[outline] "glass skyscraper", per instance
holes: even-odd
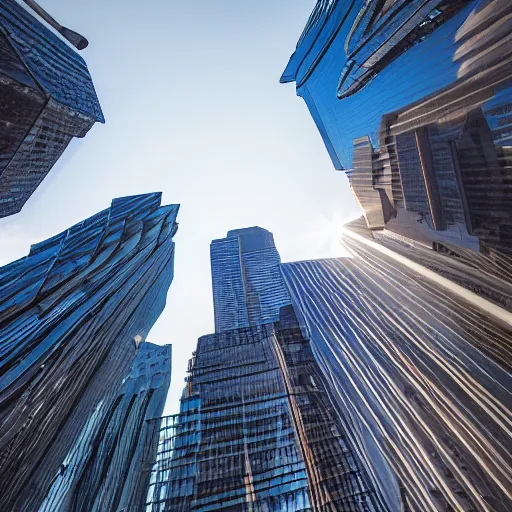
[[[272,233],[260,227],[253,227],[229,231],[226,238],[212,241],[210,250],[211,260],[212,282],[216,332],[237,328],[268,323],[278,320],[281,307],[290,303],[290,299],[281,277],[279,253],[275,247]]]
[[[48,28],[33,14],[14,0],[1,0],[0,10],[0,217],[17,213],[46,176],[74,137],[84,137],[96,122],[105,122],[87,65],[74,49],[58,35]]]
[[[373,488],[369,477],[350,446],[344,426],[335,413],[308,341],[303,337],[292,308],[282,308],[279,322],[225,331],[200,338],[194,358],[190,361],[188,382],[182,397],[180,415],[162,418],[157,459],[150,482],[147,512],[194,511],[273,511],[277,512],[322,511],[366,511],[389,510],[382,496]]]
[[[86,438],[97,417],[118,397],[130,395],[131,406],[122,400],[110,409],[114,416],[105,419],[103,427],[115,431],[124,414],[154,406],[158,415],[158,406],[143,403],[155,393],[162,393],[166,383],[154,381],[155,390],[145,393],[141,404],[136,403],[139,396],[131,386],[145,385],[146,379],[125,381],[125,390],[117,394],[130,369],[139,347],[164,308],[167,292],[173,278],[174,246],[173,237],[176,232],[178,205],[160,206],[160,193],[114,199],[110,207],[55,236],[32,247],[29,255],[0,269],[0,319],[2,326],[0,341],[0,510],[37,510],[54,485],[73,483],[80,464],[67,466],[78,438]],[[81,485],[91,485],[86,498],[79,493],[79,499],[96,499],[96,492],[101,494],[101,486],[92,474],[79,481]],[[107,463],[108,457],[101,453],[89,453],[91,464]],[[124,430],[123,439],[128,444],[137,439]],[[139,417],[134,423],[128,422],[127,427],[135,429],[143,419]],[[129,462],[118,462],[128,471]],[[129,450],[118,457],[131,457]],[[112,440],[100,438],[101,442],[108,444]],[[113,494],[107,500],[116,500],[118,496]],[[57,494],[68,490],[60,488]]]
[[[465,254],[464,259],[484,262],[485,268],[511,281],[502,267],[512,268],[512,120],[510,113],[512,106],[512,46],[509,40],[510,30],[506,22],[512,14],[512,4],[507,0],[477,0],[388,2],[378,1],[330,2],[319,0],[280,81],[296,83],[297,94],[304,99],[317,125],[336,169],[344,169],[370,229],[374,231],[386,230],[420,243],[451,257]]]
[[[281,274],[280,259],[271,233],[258,227],[230,231],[225,239],[212,241],[211,256],[216,333],[201,337],[189,366],[189,375],[181,401],[180,414],[154,422],[153,430],[161,432],[157,458],[152,472],[146,511],[151,512],[228,510],[233,511],[289,512],[302,511],[391,511],[390,503],[398,503],[399,496],[388,497],[386,489],[377,487],[352,443],[350,427],[333,407],[333,398],[309,344],[300,327]]]
[[[116,512],[120,510],[133,511],[143,510],[149,483],[150,472],[156,453],[158,437],[148,435],[148,421],[160,417],[163,411],[171,378],[171,345],[160,346],[145,342],[140,345],[137,357],[133,362],[130,372],[124,379],[118,391],[108,400],[101,401],[90,416],[56,475],[48,494],[39,508],[39,512],[53,512],[57,510]]]

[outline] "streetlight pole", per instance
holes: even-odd
[[[85,49],[88,45],[88,42],[86,38],[80,34],[61,25],[52,17],[34,0],[24,0],[25,3],[31,8],[43,19],[54,28],[66,39],[74,46],[79,50]]]

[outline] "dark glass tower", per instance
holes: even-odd
[[[32,247],[29,255],[0,269],[1,302],[0,307],[1,336],[0,341],[0,510],[37,510],[59,473],[72,480],[62,465],[74,446],[78,435],[115,396],[130,368],[139,346],[164,308],[167,292],[173,278],[174,242],[178,205],[160,206],[160,193],[115,199],[109,208],[49,239]]]
[[[298,95],[304,98],[319,129],[336,168],[345,170],[354,193],[364,213],[368,228],[374,231],[386,230],[398,236],[424,245],[460,261],[481,262],[485,271],[509,282],[512,263],[512,120],[510,114],[512,107],[512,48],[507,21],[512,14],[512,4],[506,0],[411,1],[407,2],[378,1],[330,2],[319,0],[282,77],[283,82],[295,81]]]
[[[86,64],[73,48],[14,0],[2,0],[0,7],[0,217],[17,213],[46,176],[63,152],[73,137],[84,137],[95,122],[105,122]]]
[[[148,436],[148,421],[160,417],[163,411],[171,377],[171,345],[160,346],[145,342],[140,347],[137,357],[117,393],[108,400],[100,402],[88,420],[54,479],[50,490],[38,512],[52,512],[60,510],[116,512],[120,510],[133,511],[143,511],[149,484],[149,470],[155,460],[158,438]]]
[[[157,459],[152,475],[147,510],[152,512],[183,511],[311,511],[366,511],[389,510],[378,493],[369,485],[370,480],[350,447],[343,424],[338,421],[323,383],[323,378],[315,361],[308,342],[302,335],[292,308],[282,308],[279,322],[226,331],[200,338],[195,355],[189,366],[190,376],[182,397],[180,415],[162,418]]]
[[[478,510],[509,511],[512,507],[510,485],[512,474],[510,411],[512,406],[511,353],[512,315],[505,310],[488,302],[406,258],[362,236],[347,234],[344,239],[354,257],[283,264],[283,273],[295,305],[303,316],[303,326],[310,333],[312,347],[336,401],[338,411],[350,426],[347,430],[376,487],[392,495],[401,496],[402,509],[415,511]]]

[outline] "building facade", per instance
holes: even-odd
[[[307,339],[303,337],[291,306],[283,308],[280,322],[248,327],[205,336],[199,339],[195,355],[189,366],[190,375],[182,397],[180,415],[162,418],[157,459],[152,475],[146,511],[150,512],[227,510],[232,511],[365,511],[388,510],[382,497],[371,485],[371,480],[350,447],[344,427],[335,413]]]
[[[94,410],[53,480],[51,489],[40,507],[38,512],[53,512],[57,510],[116,512],[120,511],[131,512],[144,510],[151,468],[155,460],[158,438],[148,435],[149,421],[162,416],[171,377],[171,345],[160,346],[145,342],[140,345],[137,357],[117,393],[107,401],[102,401]]]
[[[418,243],[406,246],[409,240],[368,229],[365,217],[347,227],[343,240],[352,257],[280,264],[281,275],[273,290],[285,285],[290,304],[281,306],[278,320],[219,332],[200,338],[192,360],[179,414],[152,422],[151,436],[159,435],[157,460],[151,473],[146,512],[227,510],[234,511],[440,511],[509,511],[512,505],[512,460],[508,448],[512,442],[509,414],[512,405],[511,356],[512,323],[509,283],[491,273],[482,273],[478,262],[457,261]],[[222,283],[226,290],[231,276],[240,276],[240,244],[237,240],[226,279]],[[275,269],[260,262],[253,272],[264,282]],[[219,294],[217,307],[244,304],[226,293],[227,305]],[[368,151],[368,140],[361,140],[361,150]]]
[[[352,443],[378,488],[400,498],[400,505],[391,510],[432,511],[458,510],[507,511],[512,507],[512,461],[508,447],[512,444],[512,431],[508,422],[512,400],[511,363],[512,315],[423,267],[413,261],[357,234],[345,234],[345,242],[354,257],[283,264],[283,273],[296,307],[302,313],[302,327],[310,335],[312,348],[335,397],[338,412],[351,424]]]
[[[282,82],[295,82],[298,96],[303,97],[317,125],[336,168],[344,169],[371,230],[387,230],[433,247],[457,246],[463,252],[473,251],[475,260],[485,256],[489,268],[494,260],[512,267],[512,198],[511,194],[512,100],[512,51],[509,22],[512,6],[507,0],[481,0],[386,2],[351,2],[318,2],[282,77]]]
[[[280,308],[290,303],[290,298],[282,280],[280,269],[280,257],[275,245],[272,233],[260,227],[253,227],[229,231],[226,238],[212,241],[210,250],[211,258],[212,283],[216,332],[273,322],[279,319]]]
[[[74,137],[84,137],[96,122],[105,122],[87,65],[74,49],[58,35],[42,23],[35,13],[23,7],[15,0],[3,0],[0,6],[0,217],[11,215],[18,212],[49,172]]]
[[[512,267],[506,258],[499,259],[495,254],[492,258],[483,253],[448,243],[434,243],[434,251],[432,246],[398,234],[389,230],[375,231],[369,230],[364,216],[343,226],[344,232],[353,232],[378,244],[446,278],[489,301],[507,310],[512,312]]]
[[[189,376],[181,399],[180,414],[153,421],[151,436],[160,435],[157,459],[151,475],[146,512],[227,510],[234,511],[392,511],[400,496],[387,496],[378,488],[352,444],[350,427],[336,411],[330,390],[298,321],[281,273],[280,260],[271,232],[258,227],[230,231],[225,239],[213,241],[211,247],[213,291],[217,332],[200,338],[189,366]]]
[[[69,455],[80,432],[94,423],[94,418],[116,394],[136,355],[139,346],[164,308],[167,292],[173,278],[174,242],[178,205],[160,206],[160,193],[114,199],[111,207],[51,238],[32,247],[29,255],[0,269],[1,302],[0,307],[1,336],[0,391],[0,510],[37,510],[50,491],[57,474],[66,475],[65,460]]]

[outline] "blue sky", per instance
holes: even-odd
[[[173,376],[166,413],[177,412],[186,365],[198,337],[214,331],[209,258],[210,240],[223,237],[229,229],[259,225],[273,232],[283,261],[342,255],[338,242],[340,224],[360,215],[343,172],[335,172],[321,139],[303,101],[295,95],[295,84],[279,85],[279,80],[316,0],[197,0],[193,2],[169,0],[38,0],[62,24],[86,35],[91,45],[81,53],[90,68],[107,123],[95,126],[84,139],[76,139],[20,213],[0,221],[0,265],[27,254],[31,243],[41,241],[108,206],[113,197],[163,190],[164,203],[181,203],[176,248],[175,277],[168,296],[167,307],[147,339],[158,344],[173,343]]]

